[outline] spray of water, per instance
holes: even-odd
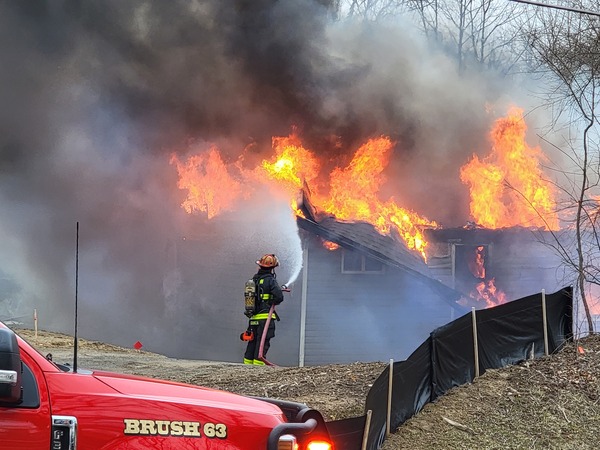
[[[284,204],[281,209],[281,213],[278,214],[279,218],[277,224],[276,231],[271,238],[271,243],[275,248],[281,265],[280,272],[287,281],[283,284],[288,287],[296,280],[302,268],[303,254],[302,245],[297,224],[288,204]]]
[[[277,197],[270,195],[267,201],[253,201],[250,208],[246,209],[243,205],[236,212],[236,216],[245,218],[245,228],[238,230],[239,235],[234,238],[236,249],[245,251],[258,258],[262,255],[270,253],[276,254],[280,262],[280,266],[276,270],[279,281],[286,280],[283,284],[289,287],[297,278],[302,268],[303,262],[303,256],[302,243],[299,235],[299,231],[294,212],[290,209],[289,198],[285,196]],[[264,194],[259,196],[259,198],[265,198]]]
[[[296,220],[286,201],[286,205],[282,209],[280,225],[278,227],[278,240],[277,247],[280,248],[278,256],[281,261],[281,269],[282,273],[289,276],[284,284],[285,286],[290,287],[292,283],[296,280],[302,268],[303,255],[302,250],[302,245]]]
[[[298,243],[290,246],[290,256],[288,259],[291,263],[291,274],[289,280],[285,284],[285,286],[290,287],[292,283],[296,280],[302,268],[302,248],[300,243],[300,239],[298,237]]]

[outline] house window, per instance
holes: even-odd
[[[379,261],[359,253],[344,250],[342,253],[342,273],[352,274],[361,273],[384,273],[384,265]]]

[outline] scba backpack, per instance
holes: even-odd
[[[245,283],[244,296],[245,309],[244,314],[249,318],[255,314],[257,301],[258,293],[257,285],[254,279],[250,279]]]

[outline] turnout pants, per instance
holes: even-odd
[[[248,342],[244,357],[244,364],[265,365],[263,361],[259,359],[260,344],[262,339],[263,333],[265,333],[265,329],[266,319],[262,320],[250,320],[249,328],[248,329],[254,333],[254,340]],[[262,356],[265,357],[270,346],[270,341],[275,335],[275,320],[272,318],[269,325],[265,339]]]

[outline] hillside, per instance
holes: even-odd
[[[600,437],[600,336],[596,335],[568,345],[555,355],[525,362],[519,365],[486,372],[472,384],[455,388],[394,431],[384,443],[383,450],[476,449],[595,449]],[[360,363],[299,368],[293,367],[256,367],[237,364],[173,359],[148,352],[122,348],[81,339],[79,345],[78,368],[101,369],[173,380],[226,390],[246,395],[266,396],[303,402],[321,411],[327,420],[332,420],[363,415],[366,396],[372,383],[387,367],[386,363]],[[51,353],[55,362],[72,363],[72,337],[54,333],[40,332],[35,336],[32,330],[15,330],[43,354]]]

